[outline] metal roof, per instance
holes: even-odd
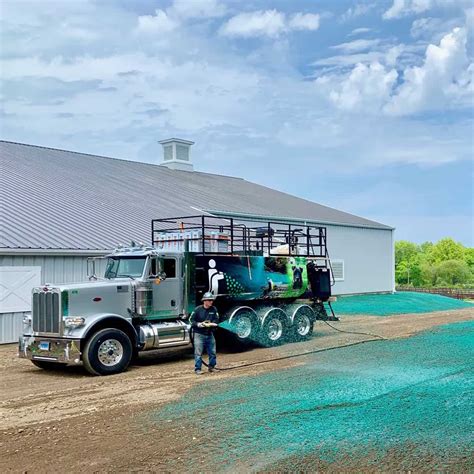
[[[387,226],[321,205],[238,178],[207,173],[172,170],[162,166],[4,141],[0,141],[0,249],[110,249],[131,239],[149,244],[151,236],[150,224],[153,218],[193,214],[198,210],[210,210],[247,215],[275,217],[288,217],[322,223],[384,229],[392,229]]]

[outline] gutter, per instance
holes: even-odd
[[[223,217],[235,218],[243,220],[252,221],[290,222],[307,225],[308,224],[321,224],[345,227],[349,227],[373,229],[380,230],[393,231],[396,229],[387,225],[382,227],[368,224],[367,225],[346,223],[335,222],[322,220],[306,219],[290,217],[281,217],[260,215],[244,213],[213,210],[207,210],[207,212],[216,216]]]

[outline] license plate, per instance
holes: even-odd
[[[50,343],[48,342],[40,342],[39,345],[39,349],[42,350],[49,351],[50,345]]]

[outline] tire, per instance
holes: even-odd
[[[119,373],[125,371],[129,365],[131,360],[133,351],[132,344],[129,337],[122,331],[117,329],[103,329],[92,335],[85,345],[83,353],[83,363],[86,370],[93,375],[110,375]]]
[[[257,321],[255,313],[249,309],[242,309],[237,312],[230,323],[229,329],[233,336],[234,341],[238,344],[248,345],[256,341],[257,337],[258,329]]]
[[[39,360],[31,360],[31,361],[35,366],[44,370],[55,371],[63,369],[66,365],[67,364],[54,362]]]
[[[282,309],[274,308],[267,313],[260,331],[259,343],[266,347],[272,347],[284,343],[287,337],[288,327],[286,320],[286,315]]]
[[[305,306],[300,306],[297,310],[292,323],[290,334],[290,342],[297,342],[309,339],[312,336],[314,327],[314,313],[309,307]]]

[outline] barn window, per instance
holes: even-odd
[[[164,149],[164,161],[169,161],[173,159],[173,156],[172,145],[168,145],[163,147]]]
[[[333,274],[335,281],[344,281],[344,260],[335,259],[331,259],[331,263]]]
[[[184,161],[189,161],[189,146],[185,146],[178,144],[176,144],[176,159]]]

